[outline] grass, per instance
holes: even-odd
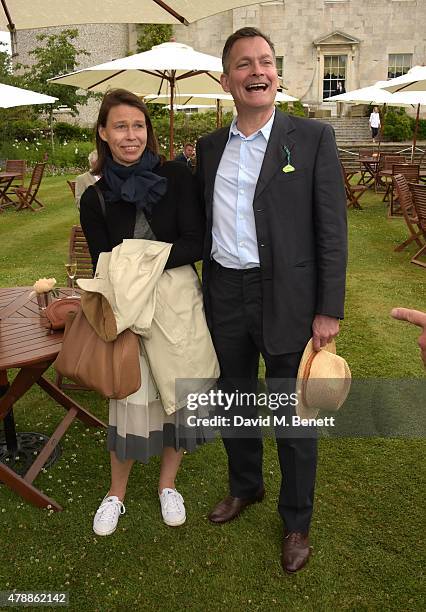
[[[38,477],[35,484],[63,504],[64,512],[41,511],[27,504],[4,486],[0,486],[0,524],[2,559],[0,570],[0,590],[69,590],[71,610],[216,611],[315,611],[346,610],[355,612],[376,610],[419,611],[425,608],[422,584],[425,446],[419,432],[413,437],[325,438],[321,439],[316,494],[316,504],[311,533],[314,554],[308,567],[296,577],[283,576],[279,561],[282,526],[276,510],[280,473],[273,441],[266,439],[264,466],[267,496],[264,502],[248,509],[241,519],[217,528],[205,519],[210,508],[226,491],[226,456],[219,440],[185,457],[178,481],[188,509],[188,523],[177,529],[168,528],[161,522],[156,494],[159,460],[153,458],[148,466],[134,466],[126,500],[127,511],[113,537],[97,538],[91,530],[92,516],[107,488],[109,469],[104,433],[74,423],[62,441],[62,459]],[[380,197],[368,192],[362,199],[363,211],[349,211],[350,251],[346,316],[337,346],[348,361],[355,379],[392,379],[400,381],[425,377],[416,345],[418,330],[389,318],[391,306],[402,305],[425,309],[425,270],[409,264],[410,252],[394,253],[392,248],[406,236],[402,220],[388,220]],[[78,221],[65,176],[45,178],[40,194],[47,207],[39,214],[7,212],[0,216],[0,286],[31,285],[39,276],[55,276],[60,284],[65,282],[64,264],[70,225]],[[50,433],[63,413],[38,387],[26,394],[14,409],[18,429]],[[76,399],[99,417],[107,419],[107,405],[95,393],[73,393]]]

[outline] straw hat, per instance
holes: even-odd
[[[336,354],[336,346],[334,340],[317,352],[313,348],[313,340],[311,339],[306,346],[299,365],[296,384],[296,390],[298,394],[298,402],[296,408],[296,414],[302,418],[315,418],[320,410],[332,411],[337,412],[346,399],[350,389],[351,381],[351,373],[346,360]]]

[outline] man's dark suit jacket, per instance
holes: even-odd
[[[339,159],[332,126],[315,120],[285,115],[277,110],[256,188],[253,203],[261,270],[263,305],[263,337],[266,349],[271,354],[281,354],[301,351],[312,334],[311,324],[316,313],[343,319],[347,255],[346,200]],[[203,281],[207,321],[211,324],[211,312],[208,293],[212,241],[213,193],[216,174],[229,134],[229,128],[222,128],[200,139],[197,145],[197,174],[201,197],[205,203],[206,219],[206,238],[203,256]],[[290,151],[291,164],[296,170],[288,173],[282,172],[288,161],[284,146]]]
[[[191,169],[195,168],[194,167],[194,164],[192,159],[187,159],[183,152],[179,153],[174,159],[174,161],[180,162],[185,164]]]

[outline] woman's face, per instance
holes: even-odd
[[[99,134],[102,140],[108,143],[113,158],[116,162],[126,166],[132,165],[138,162],[146,147],[147,137],[147,132],[145,116],[143,112],[135,107],[124,104],[120,104],[111,108],[108,114],[106,126],[99,126]]]

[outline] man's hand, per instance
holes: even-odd
[[[403,320],[409,322],[422,328],[422,332],[418,339],[418,344],[420,348],[422,360],[426,368],[426,313],[416,310],[404,308],[394,308],[391,312],[391,316],[399,320]]]
[[[313,336],[313,349],[317,351],[331,341],[339,332],[339,319],[325,315],[321,315],[317,314],[314,319],[312,326]]]

